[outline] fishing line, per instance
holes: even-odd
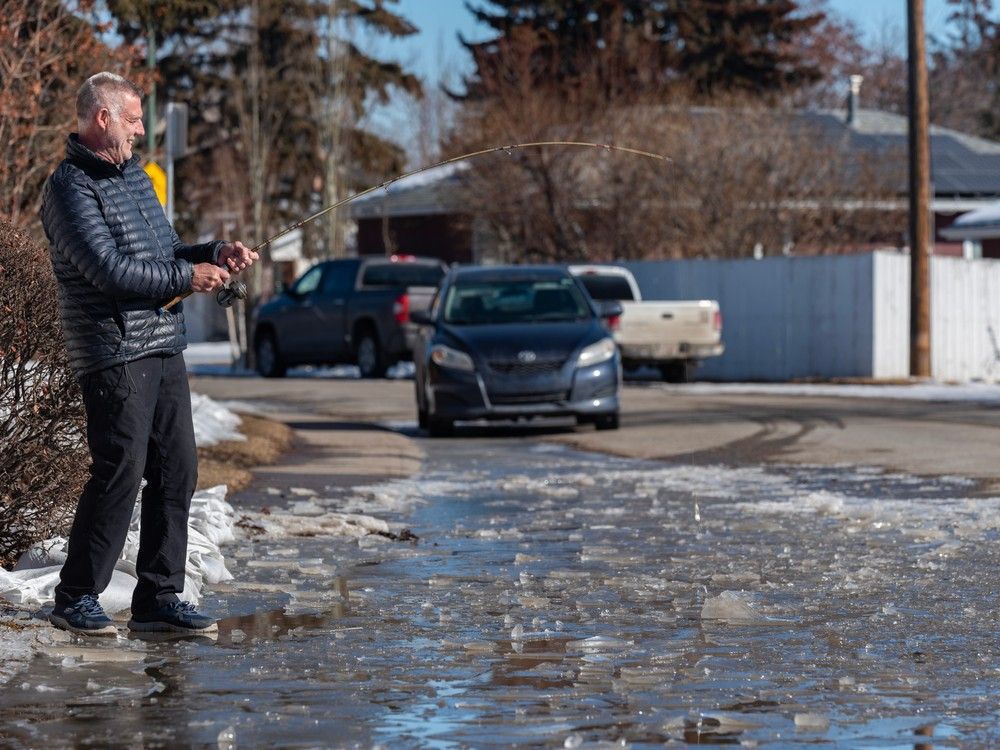
[[[666,155],[630,147],[604,143],[555,140],[518,143],[487,148],[444,159],[433,164],[405,172],[334,203],[291,225],[253,247],[252,251],[256,252],[297,229],[334,210],[381,189],[387,190],[392,184],[407,178],[445,165],[503,151],[509,155],[516,150],[552,146],[594,148],[623,153],[670,163],[672,159]],[[248,295],[246,285],[233,278],[228,286],[222,287],[217,293],[217,301],[224,307],[231,306],[236,299],[246,299]],[[161,308],[161,312],[169,309],[192,294],[192,289],[172,299]]]

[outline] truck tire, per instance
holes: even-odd
[[[255,366],[258,373],[264,377],[273,378],[284,377],[287,371],[287,366],[281,357],[274,334],[268,329],[258,334],[255,343],[254,351],[255,357]]]
[[[369,328],[361,331],[357,337],[355,349],[356,362],[362,378],[379,378],[385,375],[387,368],[377,334]]]
[[[417,423],[419,429],[426,430],[428,426],[428,411],[421,403],[420,391],[422,390],[419,375],[415,373],[414,381],[415,399],[417,411]]]
[[[672,360],[672,361],[661,363],[659,367],[662,378],[665,382],[672,383],[685,383],[690,382],[694,379],[694,375],[697,368],[697,363],[689,360]]]
[[[619,429],[620,423],[620,416],[618,411],[609,414],[605,414],[597,416],[594,421],[595,427],[598,430],[615,430]]]
[[[454,434],[454,422],[451,420],[428,416],[427,429],[431,438],[449,437]]]

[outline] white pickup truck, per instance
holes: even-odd
[[[722,318],[718,302],[713,300],[679,301],[643,301],[633,274],[623,267],[599,265],[572,265],[568,270],[580,280],[595,301],[616,299],[622,303],[623,313],[613,332],[620,349],[624,367],[631,370],[643,364],[657,367],[667,382],[686,382],[692,379],[699,362],[707,357],[722,355],[725,347],[721,340]]]

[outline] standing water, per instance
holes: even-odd
[[[67,640],[0,689],[0,738],[5,746],[281,747],[648,747],[675,744],[734,744],[749,747],[954,747],[998,743],[1000,658],[996,643],[999,498],[971,498],[973,484],[957,477],[931,480],[861,468],[679,466],[595,456],[528,442],[481,439],[430,443],[423,475],[374,487],[273,488],[236,499],[248,512],[245,540],[226,552],[235,580],[207,596],[202,609],[221,618],[218,638]],[[332,534],[331,512],[365,513],[413,529],[416,542],[384,533],[300,536],[320,529]]]

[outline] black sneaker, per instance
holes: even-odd
[[[208,633],[217,632],[217,624],[213,619],[197,612],[194,606],[187,602],[174,602],[151,611],[139,614],[133,613],[127,625],[131,630],[147,632]]]
[[[80,597],[65,605],[56,605],[49,617],[50,622],[58,628],[80,634],[94,636],[117,636],[117,630],[112,621],[106,614],[99,602],[97,596],[88,594]]]

